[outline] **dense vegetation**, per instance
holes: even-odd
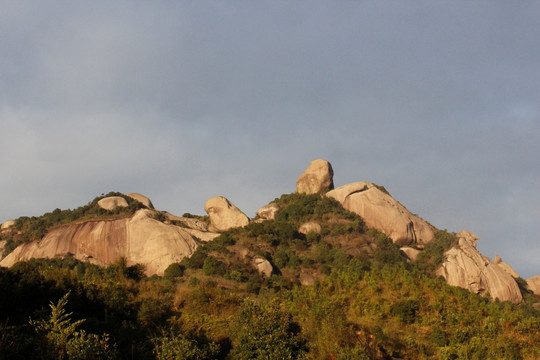
[[[86,205],[77,208],[73,210],[69,209],[65,210],[57,209],[37,217],[32,217],[22,216],[15,220],[15,225],[13,231],[0,233],[0,240],[5,240],[6,244],[4,248],[4,256],[8,254],[20,244],[30,242],[41,239],[48,231],[57,226],[76,221],[82,221],[118,218],[131,215],[137,210],[144,207],[140,202],[130,197],[118,192],[111,192],[97,197]],[[118,207],[112,211],[106,210],[98,206],[98,201],[106,197],[119,196],[124,198],[128,202],[128,207]]]
[[[128,266],[122,258],[109,267],[99,267],[71,259],[33,260],[17,264],[10,269],[0,268],[0,359],[93,359],[97,358],[142,359],[505,359],[535,359],[540,357],[540,313],[531,305],[535,300],[531,294],[525,294],[528,302],[518,305],[490,300],[446,284],[433,276],[433,269],[441,262],[443,252],[455,242],[454,235],[442,230],[417,263],[410,263],[393,243],[382,234],[366,227],[361,218],[345,210],[334,200],[318,196],[290,194],[275,200],[281,208],[275,220],[254,222],[242,229],[234,229],[219,236],[216,240],[199,247],[191,258],[169,266],[163,277],[144,277],[142,266]],[[253,257],[267,258],[276,269],[270,278],[259,275],[252,262]],[[299,234],[298,225],[315,220],[322,228],[321,233]]]

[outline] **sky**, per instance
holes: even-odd
[[[479,236],[478,249],[489,258],[499,255],[525,278],[540,274],[540,107],[540,2],[534,1],[147,1],[0,1],[0,222],[23,216],[37,216],[55,209],[74,209],[109,191],[136,192],[149,196],[156,208],[178,214],[204,214],[204,201],[218,195],[225,196],[249,216],[281,194],[294,192],[296,180],[313,159],[324,158],[333,165],[335,187],[358,181],[368,181],[383,185],[402,204],[440,229],[457,232],[466,228]]]

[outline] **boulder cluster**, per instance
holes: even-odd
[[[112,196],[101,199],[98,204],[102,209],[110,210],[129,206],[126,197],[139,201],[143,206],[130,217],[113,220],[89,221],[65,225],[49,231],[41,241],[20,245],[0,262],[0,266],[10,266],[19,261],[37,257],[73,256],[78,259],[101,265],[111,264],[119,257],[124,257],[129,264],[144,264],[147,275],[157,274],[161,275],[170,264],[191,256],[200,244],[212,240],[221,233],[236,227],[244,227],[252,221],[262,221],[275,219],[280,207],[273,202],[260,208],[255,219],[251,219],[226,198],[222,196],[213,197],[207,200],[204,206],[209,218],[208,222],[192,217],[181,217],[155,210],[149,198],[136,192],[121,196]],[[346,209],[362,217],[366,225],[383,233],[403,250],[409,259],[415,261],[425,245],[434,239],[437,229],[426,221],[410,212],[383,188],[369,182],[356,182],[334,188],[332,165],[327,160],[313,160],[296,181],[296,193],[317,194],[335,199]],[[450,285],[458,286],[479,294],[489,293],[492,297],[517,303],[523,300],[520,289],[515,279],[520,276],[498,256],[492,261],[480,253],[476,248],[477,237],[469,231],[462,231],[457,234],[458,243],[446,252],[444,261],[437,271]],[[252,255],[251,263],[261,273],[269,278],[274,271],[271,263],[263,257]],[[298,232],[305,234],[312,232],[321,234],[321,225],[315,222],[308,222],[299,227]],[[540,275],[527,280],[528,288],[540,296]],[[0,228],[1,232],[11,232],[16,222],[11,220],[3,223]],[[302,284],[313,284],[314,278],[304,274]],[[0,255],[4,245],[0,242]]]

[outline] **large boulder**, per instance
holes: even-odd
[[[307,169],[298,177],[296,184],[296,193],[315,194],[322,194],[334,188],[333,179],[333,170],[331,164],[327,161],[322,159],[318,159],[311,162]]]
[[[366,182],[358,182],[339,187],[327,193],[326,195],[335,199],[341,203],[344,208],[361,216],[364,220],[367,226],[374,228],[382,232],[395,243],[401,246],[416,244],[424,244],[432,240],[434,237],[435,228],[424,220],[408,211],[404,206],[374,184]]]
[[[537,296],[540,296],[540,275],[537,275],[530,278],[526,279],[528,288],[530,290]]]
[[[271,263],[266,259],[262,257],[258,256],[253,259],[253,262],[258,272],[268,278],[271,277],[273,271],[273,267]]]
[[[262,207],[257,211],[257,215],[259,219],[266,220],[274,220],[279,210],[279,206],[275,203],[271,203]]]
[[[249,224],[249,218],[226,198],[221,196],[217,196],[207,200],[204,207],[210,218],[210,223],[209,230],[215,232],[223,232],[236,227],[243,227]]]
[[[321,225],[315,222],[311,221],[312,222],[307,222],[300,225],[298,229],[298,232],[302,234],[307,234],[311,232],[318,234],[321,234],[322,229]]]
[[[143,204],[143,205],[149,209],[154,209],[154,207],[150,199],[147,197],[138,193],[128,193],[130,194],[126,194],[126,196],[138,201]]]
[[[123,219],[102,221],[89,221],[81,223],[74,223],[56,228],[47,233],[42,240],[21,245],[0,262],[1,266],[9,267],[19,261],[35,258],[53,258],[59,256],[72,256],[82,261],[87,261],[99,265],[109,265],[121,257],[126,258],[128,265],[140,263],[145,266],[145,274],[150,275],[155,274],[162,275],[164,271],[171,263],[180,261],[185,257],[191,256],[198,246],[196,238],[183,228],[178,226],[168,225],[154,219],[152,210],[143,209],[136,212],[132,217]]]
[[[509,301],[515,303],[520,303],[523,299],[518,285],[514,278],[506,272],[499,266],[483,255],[476,248],[476,242],[479,237],[468,231],[461,231],[456,235],[458,239],[458,244],[445,252],[445,260],[441,266],[437,269],[436,274],[443,277],[449,285],[462,287],[472,292],[482,295],[489,293],[493,299],[497,298],[502,301]]]
[[[119,196],[111,196],[102,199],[98,201],[98,206],[106,210],[112,211],[119,207],[128,207],[128,203],[127,202],[123,197]]]

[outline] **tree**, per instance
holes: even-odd
[[[67,359],[90,359],[103,358],[112,359],[116,357],[116,347],[109,344],[109,338],[107,334],[100,336],[93,334],[88,334],[83,330],[77,332],[77,328],[86,321],[84,319],[73,321],[71,319],[72,313],[67,313],[65,308],[68,302],[68,297],[71,292],[67,292],[56,304],[50,303],[51,314],[48,320],[29,320],[30,324],[38,334],[44,338],[43,345],[50,358],[55,358],[60,360]]]
[[[262,359],[269,360],[300,359],[304,358],[305,352],[305,341],[300,335],[300,326],[292,320],[292,315],[284,312],[279,309],[277,303],[270,304],[269,306],[262,307],[250,300],[246,300],[237,313],[235,322],[233,326],[235,341],[232,352],[232,358],[245,360]]]

